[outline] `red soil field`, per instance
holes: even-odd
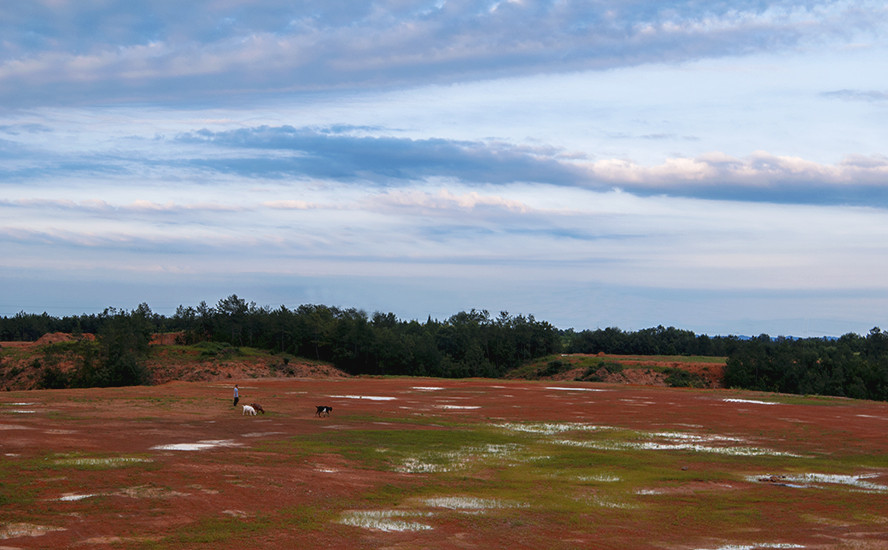
[[[0,392],[0,550],[43,548],[307,548],[344,549],[635,548],[639,549],[888,548],[888,482],[887,455],[888,403],[833,399],[808,399],[717,389],[698,390],[571,382],[344,377],[340,378],[233,379],[105,389]],[[840,486],[798,487],[794,477],[772,470],[774,461],[765,456],[749,456],[736,476],[718,477],[726,465],[712,455],[691,451],[668,454],[678,482],[653,482],[632,494],[641,506],[624,509],[592,505],[576,511],[533,505],[501,515],[464,511],[423,515],[428,530],[387,530],[355,526],[337,520],[349,509],[411,505],[397,498],[425,484],[441,484],[435,474],[370,468],[352,455],[334,452],[299,451],[300,442],[368,430],[400,430],[408,419],[434,420],[429,430],[476,423],[580,423],[662,433],[677,432],[725,436],[752,446],[815,457],[828,475],[839,457],[853,456],[854,471],[872,491]],[[268,414],[252,417],[231,405],[233,384],[240,385],[241,403],[260,402]],[[721,507],[724,517],[737,517],[737,522],[719,522],[716,529],[695,517],[704,509]],[[206,540],[188,537],[217,523],[236,534],[228,538]],[[495,471],[468,472],[462,482],[480,484],[497,479]],[[577,494],[593,503],[604,489],[577,481]],[[138,467],[105,467],[100,456],[146,462]],[[330,417],[315,417],[315,405],[334,406]],[[276,443],[292,449],[286,458],[274,451]],[[26,485],[8,477],[12,474],[28,476]],[[743,508],[732,509],[741,493]],[[80,459],[87,467],[69,467]]]

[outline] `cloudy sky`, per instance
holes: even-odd
[[[637,330],[663,324],[706,334],[838,335],[888,324],[888,9],[882,0],[501,0],[187,0],[33,0],[0,3],[0,315],[45,312],[60,316],[148,305],[168,316],[180,305],[212,304],[231,294],[271,307],[320,304],[394,313],[403,319],[445,318],[471,308],[536,316],[560,328]]]

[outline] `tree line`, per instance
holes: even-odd
[[[0,340],[35,340],[47,332],[95,333],[103,347],[146,349],[152,332],[181,332],[181,343],[217,342],[236,347],[246,346],[328,362],[350,374],[429,376],[436,377],[499,377],[528,360],[556,353],[561,349],[561,332],[549,323],[536,320],[533,316],[513,315],[503,312],[494,318],[485,310],[462,311],[442,321],[429,319],[425,322],[401,320],[392,313],[367,313],[363,310],[316,305],[301,305],[294,309],[262,307],[231,294],[212,307],[203,302],[195,306],[179,306],[172,317],[155,314],[146,303],[130,312],[107,310],[103,313],[60,318],[21,312],[15,316],[0,318]],[[145,355],[138,351],[128,355],[106,353],[100,363],[115,360],[115,365],[104,371],[140,374],[124,365]],[[117,383],[121,378],[88,376],[83,379]],[[138,344],[123,337],[126,332],[135,333]],[[138,376],[126,376],[129,383],[144,383]]]
[[[494,317],[486,310],[461,311],[444,320],[402,320],[393,314],[321,305],[301,305],[295,308],[258,306],[233,294],[210,306],[205,301],[195,306],[179,306],[173,316],[158,315],[145,303],[131,311],[109,309],[100,314],[59,317],[21,312],[11,317],[0,317],[0,340],[35,340],[47,332],[92,333],[99,337],[94,345],[84,344],[82,365],[74,380],[52,380],[53,370],[47,370],[49,383],[76,385],[122,385],[147,383],[147,374],[142,366],[152,332],[180,332],[183,344],[213,342],[236,347],[245,346],[328,362],[351,374],[396,375],[444,377],[500,377],[527,361],[558,353],[596,353],[642,355],[695,355],[727,357],[725,382],[728,387],[802,394],[817,394],[888,400],[888,335],[876,327],[865,336],[847,334],[839,338],[773,338],[765,334],[751,338],[699,335],[691,331],[662,326],[629,332],[614,327],[580,331],[559,329],[530,315],[511,315],[505,311]]]

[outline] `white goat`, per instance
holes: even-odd
[[[248,414],[253,416],[258,415],[256,411],[252,406],[248,405],[243,405],[243,411],[242,415],[246,415]]]

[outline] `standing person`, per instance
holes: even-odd
[[[237,406],[237,404],[239,400],[239,391],[238,386],[239,385],[235,384],[234,389],[234,394],[233,406]]]

